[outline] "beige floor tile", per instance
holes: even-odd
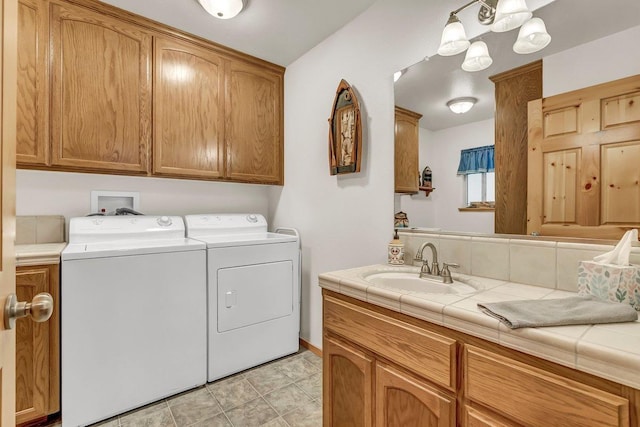
[[[125,422],[120,421],[122,426],[131,427],[175,427],[176,425],[168,407],[166,404],[164,408],[136,417],[130,418]]]
[[[169,401],[171,411],[177,426],[181,427],[190,425],[205,419],[210,418],[223,411],[215,399],[205,387],[192,394],[181,395],[180,397]]]
[[[279,369],[276,368],[272,369],[267,369],[257,372],[253,375],[246,378],[254,388],[262,395],[274,390],[281,388],[293,382],[291,378],[284,373]]]
[[[247,380],[243,378],[241,380],[222,385],[218,387],[211,389],[211,392],[221,406],[223,410],[228,410],[259,397],[259,394]]]
[[[292,427],[318,427],[322,426],[322,406],[317,402],[311,402],[300,406],[291,412],[282,417]]]
[[[307,394],[294,384],[289,385],[264,395],[264,398],[281,416],[312,400]]]
[[[221,413],[215,416],[198,422],[189,427],[233,427],[224,413]]]
[[[137,420],[148,416],[163,409],[166,409],[168,406],[166,401],[162,400],[162,401],[150,404],[132,411],[119,415],[119,421],[121,425],[125,425],[133,423]]]
[[[260,426],[269,422],[278,417],[278,415],[274,409],[262,398],[258,398],[250,402],[246,403],[225,413],[233,425],[237,427],[245,426],[244,427]]]
[[[308,361],[303,357],[299,357],[297,358],[293,358],[282,364],[277,367],[288,377],[293,381],[297,381],[308,377],[318,372],[319,369],[312,363]]]
[[[262,425],[261,427],[289,427],[289,426],[284,420],[281,416],[269,422]]]
[[[298,387],[314,400],[320,398],[322,395],[322,376],[321,371],[311,376],[303,379],[295,383]]]

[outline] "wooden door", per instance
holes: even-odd
[[[420,380],[384,363],[377,362],[376,367],[376,426],[381,427],[450,427],[455,426],[455,399]]]
[[[395,118],[394,159],[395,193],[402,193],[413,194],[418,193],[420,172],[419,167],[419,120],[423,115],[395,106]]]
[[[328,427],[372,427],[373,403],[373,359],[361,351],[343,342],[325,336],[323,343],[323,426]]]
[[[40,418],[46,417],[49,412],[50,379],[49,375],[50,357],[50,322],[36,323],[28,317],[16,320],[16,423],[20,424]],[[19,301],[30,301],[39,293],[44,292],[51,293],[49,271],[47,267],[17,268],[16,277],[16,293]]]
[[[528,202],[528,233],[536,232],[542,235],[619,239],[626,230],[640,227],[640,105],[640,75],[631,77],[535,101],[529,103]]]
[[[128,173],[145,173],[148,169],[148,154],[151,131],[151,37],[137,27],[117,19],[86,9],[69,5],[51,4],[52,65],[51,118],[52,164],[63,168]]]
[[[226,87],[225,116],[226,168],[226,177],[239,181],[269,184],[283,184],[283,105],[283,87],[282,74],[270,71],[262,67],[235,60],[228,62],[225,83]]]
[[[0,89],[2,96],[0,107],[1,160],[0,167],[0,183],[1,187],[0,198],[0,228],[2,235],[0,246],[0,302],[3,314],[5,302],[8,296],[15,292],[15,255],[14,250],[15,228],[15,162],[17,65],[17,0],[0,0],[0,20],[2,27],[0,34],[2,50],[0,56],[2,62],[0,68]],[[5,329],[4,322],[0,322],[0,425],[5,427],[15,425],[15,330]]]
[[[48,116],[48,43],[49,42],[47,12],[48,3],[41,0],[20,0],[18,6],[18,32],[17,121],[16,159],[19,166],[49,165],[49,144],[47,120]]]
[[[220,57],[209,50],[168,38],[156,37],[154,43],[154,121],[153,170],[154,174],[199,177],[221,177],[223,173],[224,155],[223,131],[224,127],[223,101],[224,97],[224,65]]]
[[[494,232],[504,234],[524,234],[527,229],[527,160],[528,138],[527,127],[528,119],[527,102],[542,97],[542,75],[543,65],[541,60],[490,77],[495,86],[495,198]]]

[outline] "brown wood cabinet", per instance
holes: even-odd
[[[153,97],[154,117],[153,173],[158,175],[208,177],[218,178],[223,176],[224,162],[223,146],[224,116],[223,102],[224,94],[224,62],[220,56],[209,50],[171,38],[157,36],[154,41],[154,93]]]
[[[51,128],[52,164],[71,169],[76,168],[111,172],[144,173],[148,170],[147,153],[151,138],[151,35],[135,26],[104,14],[67,4],[51,4],[51,45],[52,49]]]
[[[18,103],[18,166],[24,168],[134,175],[145,175],[283,185],[284,160],[283,133],[283,68],[157,23],[95,0],[21,0],[19,25],[20,67]]]
[[[20,0],[18,4],[18,51],[17,98],[16,157],[17,165],[50,165],[48,137],[48,75],[48,34],[47,3],[40,0]]]
[[[395,108],[395,149],[394,153],[395,157],[394,165],[395,187],[395,192],[400,193],[413,194],[418,193],[420,172],[419,167],[419,121],[422,115],[397,106]]]
[[[509,349],[493,343],[323,289],[323,378],[324,426],[409,426],[518,427],[522,426],[621,427],[638,426],[640,421],[640,391]]]
[[[495,205],[494,232],[505,234],[525,234],[527,227],[527,148],[528,144],[527,121],[527,102],[542,97],[542,61],[538,61],[489,77],[495,83],[495,144],[494,148],[495,162]]]
[[[640,227],[640,89],[640,75],[626,78],[534,101],[529,103],[528,208],[528,233],[535,232],[544,235],[619,239],[628,229]]]
[[[273,184],[283,184],[283,104],[283,86],[282,75],[248,63],[233,61],[227,64],[225,114],[225,136],[227,155],[227,165],[226,176],[232,180]]]
[[[21,424],[41,419],[60,410],[60,381],[59,368],[60,364],[59,313],[59,265],[45,265],[41,266],[22,266],[16,268],[16,293],[19,301],[31,301],[36,294],[46,291],[52,295],[54,303],[54,309],[51,317],[47,322],[37,323],[28,318],[18,319],[16,323],[16,423]]]

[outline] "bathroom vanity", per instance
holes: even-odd
[[[477,302],[516,299],[558,298],[572,294],[564,291],[486,278],[454,274],[454,289],[442,288],[440,284],[425,281],[428,293],[411,288],[411,276],[418,277],[419,268],[377,265],[321,274],[320,285],[323,289],[323,401],[325,426],[523,426],[638,426],[640,422],[640,345],[634,352],[617,350],[607,341],[618,339],[619,331],[640,342],[640,322],[597,326],[587,325],[511,330],[475,309]]]

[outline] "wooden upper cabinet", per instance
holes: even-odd
[[[226,176],[232,180],[270,184],[283,184],[284,179],[283,174],[284,155],[283,150],[283,80],[282,73],[277,73],[260,66],[235,60],[228,62],[226,71],[225,136],[227,160],[226,165]]]
[[[418,192],[419,188],[419,178],[420,174],[419,165],[419,121],[422,115],[396,106],[395,109],[395,174],[395,192],[413,194]]]
[[[223,173],[224,156],[223,145],[224,115],[223,105],[224,93],[224,64],[222,58],[209,50],[169,38],[156,37],[154,41],[154,93],[153,97],[154,115],[153,174],[201,177],[221,177]]]
[[[529,102],[528,195],[528,233],[537,232],[543,235],[619,239],[627,229],[640,227],[640,89],[640,75]]]
[[[20,0],[18,6],[18,55],[17,98],[16,159],[18,165],[47,165],[49,161],[49,146],[47,122],[48,106],[48,69],[47,65],[48,45],[48,34],[47,3],[40,0]]]
[[[138,27],[109,16],[90,10],[66,4],[51,4],[52,69],[51,114],[52,164],[69,169],[84,169],[125,173],[145,173],[148,169],[148,152],[151,134],[151,36]]]

